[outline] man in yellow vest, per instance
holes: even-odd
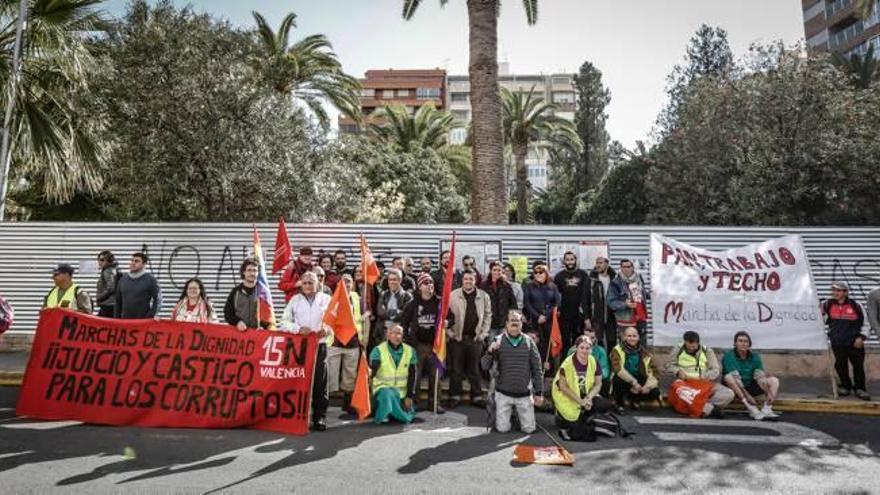
[[[55,308],[60,307],[87,314],[91,314],[92,310],[92,304],[90,296],[77,285],[73,281],[74,267],[63,263],[58,265],[53,271],[53,280],[55,285],[44,298],[43,308]]]
[[[411,423],[416,415],[413,406],[417,391],[416,368],[419,360],[414,349],[403,342],[403,329],[399,324],[394,324],[386,330],[386,341],[376,346],[371,352],[369,361],[372,372],[372,388],[374,419],[375,423],[387,423],[391,416],[403,423]]]
[[[686,331],[683,336],[683,343],[673,348],[668,358],[666,369],[677,380],[702,380],[713,382],[713,386],[706,404],[703,409],[703,416],[723,417],[723,408],[729,404],[734,398],[734,392],[727,387],[717,382],[722,370],[716,355],[710,347],[701,344],[699,333],[692,331]]]

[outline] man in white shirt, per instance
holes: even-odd
[[[332,331],[323,324],[324,314],[328,307],[331,299],[329,295],[317,291],[318,283],[317,276],[312,272],[305,272],[300,279],[301,286],[298,293],[290,300],[284,311],[280,329],[291,333],[304,334],[315,332],[318,338],[318,346],[312,392],[312,426],[315,431],[326,431],[326,412],[329,405],[327,367],[326,363],[327,355],[326,337]]]

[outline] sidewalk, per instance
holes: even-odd
[[[823,379],[799,377],[780,377],[782,393],[775,403],[774,408],[783,411],[815,412],[824,413],[847,414],[880,415],[880,397],[876,397],[871,401],[863,401],[852,396],[836,400],[832,398],[830,379]],[[29,352],[0,352],[0,386],[20,386],[29,356]],[[731,408],[742,408],[741,404],[734,400]],[[664,380],[661,385],[665,391],[668,386],[668,381]],[[422,388],[428,388],[425,383]]]

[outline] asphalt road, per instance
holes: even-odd
[[[17,387],[0,387],[0,492],[7,493],[267,493],[592,493],[880,493],[880,456],[880,419],[873,417],[787,413],[775,423],[757,423],[733,414],[722,420],[691,420],[663,410],[624,416],[624,426],[635,434],[628,438],[600,438],[596,443],[565,443],[576,459],[574,467],[512,464],[512,451],[516,444],[552,445],[544,433],[531,435],[487,433],[485,411],[465,406],[440,416],[420,412],[421,423],[406,426],[363,424],[340,420],[338,408],[331,408],[330,430],[301,438],[254,430],[149,429],[83,425],[72,422],[42,422],[14,416]],[[538,422],[554,432],[552,415],[539,413]]]

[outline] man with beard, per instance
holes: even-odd
[[[589,274],[591,282],[591,323],[597,338],[609,352],[618,342],[618,331],[613,311],[608,306],[606,296],[612,280],[616,277],[616,273],[610,266],[609,260],[604,257],[598,257],[595,262],[595,267]]]
[[[334,264],[334,270],[340,278],[345,274],[354,275],[354,269],[347,267],[347,257],[345,251],[340,249],[335,251],[333,256]]]
[[[576,338],[583,332],[584,326],[590,327],[591,309],[591,287],[590,278],[586,271],[577,267],[577,258],[573,252],[569,251],[563,254],[563,269],[556,274],[553,280],[561,295],[559,317],[564,349],[568,349]]]

